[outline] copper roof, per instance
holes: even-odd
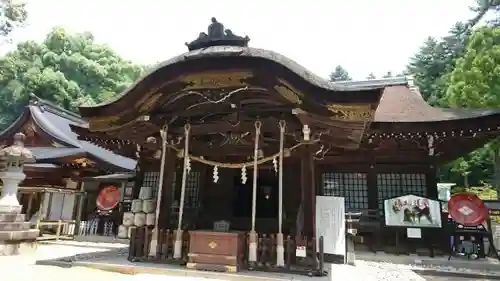
[[[71,126],[86,126],[87,122],[78,115],[62,108],[48,101],[33,96],[29,104],[15,122],[1,133],[0,131],[0,140],[6,140],[10,139],[12,135],[19,131],[26,122],[31,119],[38,128],[62,146],[63,147],[30,147],[38,161],[49,161],[69,156],[75,157],[80,156],[84,156],[100,162],[111,168],[112,171],[131,171],[135,169],[136,161],[132,159],[121,156],[87,141],[79,140],[77,134],[71,130]]]
[[[385,88],[378,107],[375,114],[374,122],[428,122],[447,121],[465,119],[469,119],[494,115],[500,115],[500,109],[461,109],[439,108],[430,106],[423,98],[417,87],[414,86],[412,78],[410,77],[401,76],[401,77],[368,80],[362,81],[346,81],[336,82],[336,84],[355,87],[359,89],[365,87],[369,88],[379,86],[384,86]]]
[[[399,85],[386,87],[384,91],[375,115],[374,122],[425,122],[444,121],[462,119],[467,119],[499,114],[500,116],[500,110],[496,109],[460,109],[438,108],[430,106],[423,98],[419,91],[415,89],[410,89],[408,86]]]

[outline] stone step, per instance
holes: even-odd
[[[24,222],[26,217],[25,214],[7,213],[0,213],[0,222]]]
[[[33,240],[37,238],[39,234],[39,230],[33,229],[28,229],[30,230],[10,231],[0,231],[0,241],[10,241],[29,240]]]
[[[0,231],[13,231],[26,230],[30,229],[30,222],[0,222]]]

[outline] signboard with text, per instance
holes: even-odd
[[[412,195],[406,195],[404,196],[388,199],[384,201],[385,223],[388,226],[392,226],[418,228],[439,228],[442,226],[441,217],[441,209],[440,202],[438,201],[423,197]]]
[[[345,206],[344,197],[324,196],[316,196],[316,233],[317,237],[323,236],[324,242],[324,253],[344,256],[346,252],[346,245],[345,214]],[[317,248],[319,252],[319,246],[317,243]],[[315,240],[319,243],[319,239]]]

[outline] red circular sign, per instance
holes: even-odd
[[[112,185],[111,185],[102,189],[99,194],[97,198],[96,203],[98,209],[104,211],[108,211],[113,209],[117,206],[119,202],[121,197],[120,194],[120,190],[116,187]]]
[[[488,215],[488,209],[485,205],[483,201],[474,194],[470,193],[459,193],[451,196],[450,200],[448,202],[448,208],[449,214],[454,221],[462,225],[467,226],[477,226],[483,223],[486,219]]]

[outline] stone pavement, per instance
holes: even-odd
[[[158,281],[167,279],[173,281],[201,281],[232,280],[236,281],[265,280],[291,280],[298,281],[302,280],[321,281],[339,280],[388,281],[396,280],[415,281],[442,281],[446,280],[453,281],[477,280],[482,281],[493,280],[500,280],[500,271],[495,278],[489,278],[450,276],[434,276],[428,272],[415,274],[416,269],[423,268],[413,265],[395,264],[391,263],[393,258],[389,259],[383,255],[378,255],[379,260],[384,258],[383,262],[366,261],[358,260],[355,267],[343,265],[333,265],[330,277],[308,277],[292,275],[273,275],[260,272],[244,272],[240,275],[201,272],[188,270],[174,266],[139,263],[129,263],[126,259],[127,245],[116,243],[90,243],[67,241],[40,245],[36,253],[28,256],[0,257],[0,273],[10,281],[22,281],[34,278],[39,281],[66,281],[70,279],[74,281],[92,278],[99,280],[104,279],[108,281]],[[67,268],[43,265],[38,265],[34,263],[47,260],[60,261],[65,264]],[[107,271],[99,270],[104,266],[108,266]],[[404,258],[399,261],[407,262]],[[117,272],[128,273],[123,274]]]

